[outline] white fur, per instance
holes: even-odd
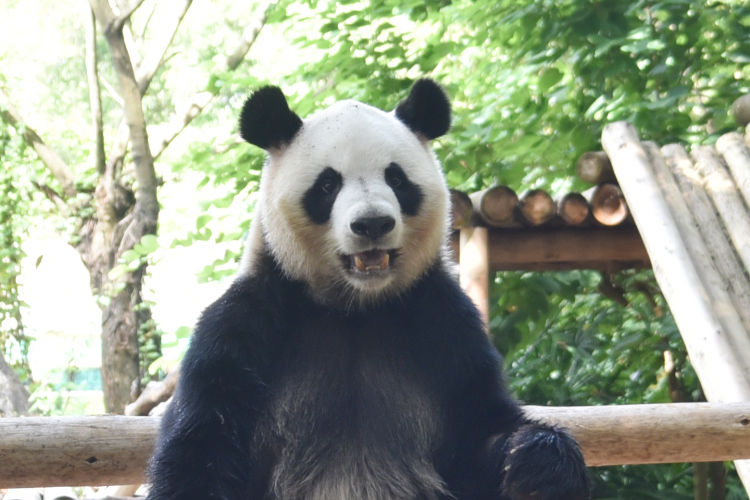
[[[241,269],[242,274],[253,273],[254,255],[262,249],[262,236],[285,273],[308,284],[314,297],[322,302],[340,305],[345,301],[347,307],[372,303],[383,297],[402,292],[439,258],[446,239],[449,195],[440,166],[428,143],[410,131],[395,115],[355,101],[342,101],[307,118],[290,144],[270,151],[262,176],[258,208]],[[396,219],[395,227],[377,247],[384,249],[399,249],[399,256],[386,276],[367,279],[357,279],[344,272],[340,256],[371,249],[370,244],[352,233],[350,227],[352,219],[364,215],[388,215]],[[331,167],[343,175],[343,186],[336,199],[329,221],[321,226],[308,220],[302,205],[303,195],[325,167]],[[384,170],[392,162],[398,163],[412,182],[421,188],[424,198],[417,215],[409,217],[402,214],[395,195],[384,179]]]

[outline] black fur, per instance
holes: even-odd
[[[306,192],[303,197],[302,203],[306,213],[313,222],[319,224],[323,224],[329,220],[332,208],[343,183],[343,179],[340,173],[331,167],[327,167],[319,174],[314,183]]]
[[[305,498],[326,482],[336,482],[338,470],[347,470],[356,491],[373,492],[373,499],[418,498],[580,500],[588,498],[584,465],[576,443],[562,431],[528,421],[501,384],[500,359],[483,330],[476,309],[441,265],[437,263],[407,294],[363,312],[345,313],[324,308],[311,301],[304,284],[286,279],[268,254],[261,259],[256,275],[239,280],[202,315],[182,366],[182,379],[162,423],[160,438],[150,468],[151,500],[232,500]],[[435,491],[426,471],[434,471],[444,483],[444,491]],[[358,485],[359,475],[358,470],[374,484]],[[413,457],[426,459],[426,465],[410,463]]]
[[[280,89],[274,86],[266,86],[255,91],[245,103],[240,116],[240,133],[244,140],[263,149],[278,148],[290,142],[302,126],[302,121],[299,116],[290,110],[285,97]]]
[[[414,132],[430,140],[434,139],[443,135],[449,130],[451,118],[450,104],[442,88],[432,80],[426,79],[420,79],[414,84],[408,97],[398,105],[395,112],[396,116]]]
[[[362,309],[326,308],[312,298],[307,284],[287,278],[265,248],[254,263],[253,274],[241,278],[201,316],[182,366],[180,384],[163,420],[159,440],[150,465],[150,500],[412,500],[416,499],[587,500],[588,486],[583,459],[575,441],[562,430],[529,421],[503,386],[500,370],[501,360],[485,334],[476,309],[436,255],[434,264],[407,292]],[[240,125],[244,139],[261,147],[273,149],[291,141],[302,124],[276,87],[268,87],[253,94],[244,107]],[[432,81],[420,80],[395,113],[415,132],[430,140],[446,132],[451,113],[443,91]],[[303,207],[313,223],[326,223],[342,181],[341,174],[328,167],[302,198]],[[404,214],[417,215],[425,196],[398,164],[388,165],[384,178],[395,193]]]
[[[391,163],[385,170],[385,178],[386,182],[394,192],[399,203],[402,212],[407,215],[413,216],[417,214],[422,203],[424,196],[421,188],[410,180],[398,163]]]

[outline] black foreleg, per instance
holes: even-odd
[[[588,477],[582,454],[576,441],[564,429],[533,422],[526,422],[511,433],[500,438],[492,445],[491,460],[499,470],[499,482],[502,499],[513,500],[586,500],[590,498]]]

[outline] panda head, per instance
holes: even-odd
[[[391,113],[354,101],[339,102],[303,120],[290,110],[280,88],[264,87],[252,94],[243,107],[240,120],[241,135],[248,142],[266,150],[269,155],[261,178],[260,197],[254,222],[258,240],[246,250],[242,273],[252,273],[255,253],[269,251],[287,277],[305,282],[312,296],[321,303],[344,305],[347,309],[365,306],[404,291],[441,257],[447,230],[449,195],[439,163],[429,145],[429,141],[444,134],[450,126],[450,106],[442,89],[430,80],[418,80],[407,98]]]

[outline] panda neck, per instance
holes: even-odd
[[[407,302],[410,297],[432,281],[437,277],[447,277],[450,273],[439,256],[435,261],[420,277],[405,289],[382,293],[375,296],[365,296],[358,291],[345,285],[324,290],[319,289],[301,280],[289,276],[264,244],[252,258],[253,267],[244,270],[239,276],[240,280],[256,280],[262,285],[273,286],[280,299],[300,305],[306,303],[314,307],[321,307],[347,315],[354,315],[378,310]]]

